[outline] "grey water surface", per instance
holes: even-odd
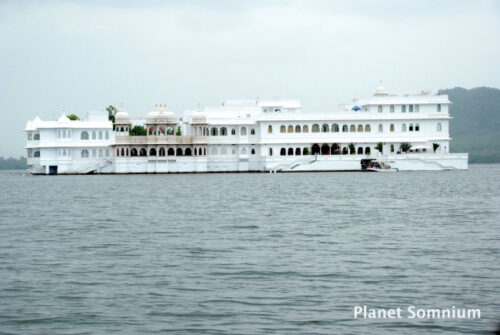
[[[500,165],[471,165],[468,171],[369,173],[223,174],[55,176],[30,176],[22,172],[0,172],[0,334],[152,334],[156,333],[201,334],[481,334],[494,329],[500,318]],[[353,308],[365,305],[372,308],[452,308],[481,309],[481,318],[473,320],[391,319],[354,319]]]

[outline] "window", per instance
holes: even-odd
[[[296,156],[300,156],[301,154],[301,148],[296,148],[295,150],[295,154]]]
[[[246,136],[247,134],[247,132],[246,127],[242,127],[240,131],[240,135],[242,136]]]
[[[390,132],[394,132],[395,129],[394,124],[391,124],[390,127]]]
[[[40,151],[35,151],[33,155],[33,157],[38,158],[40,157]]]
[[[413,105],[409,105],[409,112],[412,113],[413,111]]]
[[[409,130],[410,132],[414,130],[414,128],[413,124],[409,124]]]
[[[97,138],[96,131],[93,131],[92,134],[92,140],[96,140]]]
[[[419,111],[419,105],[415,105],[415,112],[418,113]]]
[[[109,131],[106,131],[105,134],[105,139],[108,140],[109,140]]]
[[[280,127],[280,133],[285,133],[286,131],[286,126],[282,125]]]
[[[394,105],[390,105],[390,112],[393,113],[394,113]]]
[[[105,153],[105,157],[109,157],[110,156],[110,152],[109,149],[106,149]]]
[[[99,151],[99,157],[103,157],[103,151],[101,148]],[[63,153],[66,154],[66,152]]]
[[[250,135],[255,135],[255,130],[253,127],[250,132]]]
[[[32,139],[32,134],[30,134],[32,133],[28,134],[28,141],[31,141]]]
[[[363,132],[363,125],[358,125],[357,128],[357,132]]]
[[[362,147],[358,147],[357,153],[358,155],[362,155],[363,153],[363,148]]]
[[[371,127],[368,123],[366,126],[365,124],[365,132],[371,132]]]
[[[220,130],[220,135],[223,136],[227,136],[227,129],[224,127],[223,126]]]
[[[103,138],[103,132],[101,131],[100,130],[98,136],[99,140],[102,140]]]
[[[163,156],[161,157],[165,156],[165,150],[163,147],[159,149],[159,156]]]
[[[87,149],[85,149],[81,151],[81,158],[87,158],[89,157],[89,153]]]
[[[381,113],[383,112],[383,106],[382,105],[378,105],[378,112]]]
[[[383,125],[381,124],[379,124],[378,128],[378,132],[383,132]]]
[[[235,136],[236,134],[236,129],[234,128],[232,128],[231,133],[231,135]]]
[[[418,131],[420,130],[418,122],[415,126],[415,131],[419,132]]]
[[[155,148],[151,148],[149,152],[149,156],[156,156],[156,150]]]
[[[348,132],[348,126],[347,125],[343,125],[342,130],[342,132]]]
[[[81,140],[87,140],[89,139],[89,135],[87,131],[83,131],[81,134]]]
[[[288,151],[288,156],[293,156],[294,154],[294,149],[293,148],[289,148]]]
[[[273,149],[271,148],[269,148],[269,156],[272,156],[273,154]]]
[[[402,124],[401,130],[402,132],[406,132],[406,124]]]
[[[145,156],[147,155],[146,149],[145,148],[141,148],[143,149],[140,149],[139,155],[144,157]]]
[[[401,107],[401,112],[404,113],[406,112],[406,107],[407,106],[403,105]]]
[[[322,132],[329,132],[329,125],[327,124],[323,124],[322,127]]]
[[[177,148],[176,151],[176,156],[183,156],[183,149],[181,148]]]
[[[350,128],[350,132],[355,132],[356,130],[356,126],[355,125],[351,125]]]
[[[167,151],[167,155],[170,156],[174,156],[175,154],[175,150],[173,148],[169,148]]]
[[[304,125],[302,130],[304,130],[301,132],[305,133],[308,133],[309,131],[308,125]]]
[[[437,112],[441,112],[441,104],[438,104],[437,107]]]
[[[93,149],[92,152],[92,156],[93,158],[97,157],[97,153],[96,149]]]
[[[214,127],[212,127],[211,130],[211,136],[218,136],[218,129]]]
[[[187,156],[192,156],[192,152],[191,148],[186,148],[185,151],[184,155]]]
[[[273,129],[272,125],[269,125],[268,128],[268,133],[271,134],[272,134],[273,130]]]
[[[134,156],[138,156],[138,153],[136,148],[132,148],[130,154],[131,152],[131,156],[136,157]],[[170,150],[172,150],[171,148]]]
[[[288,126],[288,131],[286,132],[290,133],[293,133],[294,131],[294,127],[291,125]]]
[[[317,124],[313,124],[312,128],[312,132],[315,133],[315,132],[319,132],[319,125]]]
[[[437,126],[437,130],[438,132],[442,131],[442,127],[441,123],[438,123]]]
[[[58,138],[61,138],[61,130],[58,130],[57,132],[58,134]]]
[[[339,128],[338,124],[333,124],[332,127],[332,132],[339,132]]]
[[[280,153],[281,156],[285,156],[286,154],[286,149],[285,148],[281,148]]]
[[[251,155],[255,155],[255,149],[252,148],[251,151]]]
[[[38,141],[36,140],[40,140],[40,135],[41,134],[38,133],[34,134],[33,140]]]
[[[297,133],[301,133],[301,126],[300,125],[296,125],[295,128],[295,132]]]

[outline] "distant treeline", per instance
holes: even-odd
[[[27,169],[27,161],[25,157],[21,157],[17,159],[12,157],[8,158],[0,157],[0,170],[12,170],[23,169]]]

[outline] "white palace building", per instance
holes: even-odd
[[[374,161],[379,170],[431,170],[468,169],[468,153],[450,153],[449,116],[450,101],[446,95],[415,94],[401,95],[390,95],[380,86],[372,97],[355,99],[352,103],[341,105],[337,111],[319,114],[304,112],[298,100],[233,100],[224,102],[221,106],[204,108],[194,111],[186,111],[180,117],[159,104],[139,123],[146,128],[146,136],[130,136],[130,130],[139,120],[132,120],[124,110],[118,111],[114,124],[108,120],[107,112],[89,112],[85,120],[70,121],[64,114],[56,121],[43,121],[38,117],[26,123],[27,149],[29,171],[34,174],[149,173],[324,171],[360,171],[371,167]]]

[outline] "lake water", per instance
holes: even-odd
[[[139,334],[162,333],[191,334],[475,334],[494,329],[500,318],[500,165],[471,165],[468,171],[376,173],[339,173],[159,175],[29,176],[21,172],[0,172],[0,334]],[[379,308],[406,308],[413,305],[419,308],[472,308],[481,310],[481,318],[474,320],[425,320],[404,318],[395,320],[354,319],[353,308],[357,305]]]

